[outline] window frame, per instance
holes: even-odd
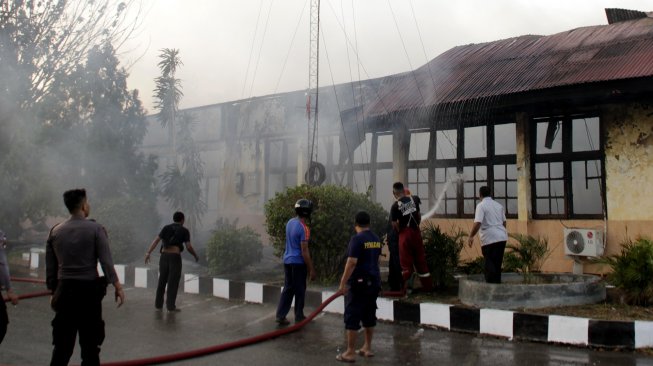
[[[605,190],[606,184],[605,157],[605,135],[604,126],[600,113],[585,113],[583,114],[565,114],[561,115],[532,117],[529,122],[532,128],[530,143],[531,170],[531,183],[532,215],[534,219],[607,219],[606,194]],[[574,212],[574,202],[572,182],[572,163],[586,161],[600,160],[600,177],[591,177],[591,179],[599,179],[599,187],[601,202],[601,213],[593,214],[579,214]],[[573,151],[573,140],[572,132],[574,120],[597,118],[599,125],[599,145],[597,150],[589,151]],[[541,163],[557,163],[562,163],[563,169],[562,177],[563,185],[563,193],[561,197],[555,196],[537,197],[537,182],[557,180],[560,179],[551,179],[551,174],[546,178],[536,178],[536,166]],[[538,123],[545,123],[554,120],[561,120],[562,144],[561,151],[556,153],[537,154],[538,134]],[[549,206],[552,199],[563,199],[564,208],[562,214],[538,213],[537,199],[549,199]]]

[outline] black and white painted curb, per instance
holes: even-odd
[[[653,322],[645,321],[607,321],[565,316],[528,314],[504,310],[470,308],[446,304],[428,303],[416,304],[390,298],[378,298],[377,303],[377,317],[381,320],[393,322],[410,322],[455,331],[487,335],[519,340],[556,343],[580,346],[633,349],[653,347]],[[239,300],[252,303],[277,304],[282,287],[260,283],[233,281],[225,279],[204,277],[185,273],[183,284],[184,293],[205,294],[228,300]],[[123,265],[118,277],[131,285],[131,279],[123,277],[129,272],[134,272],[133,287],[156,287],[157,271],[139,267],[127,270]],[[306,296],[306,306],[315,308],[332,295],[334,291],[313,291],[309,289]],[[339,297],[326,307],[323,311],[340,314],[344,313],[344,297]]]
[[[554,343],[589,347],[636,349],[653,347],[653,321],[609,321],[565,316],[532,314],[493,309],[479,309],[446,304],[430,303],[417,304],[395,299],[379,298],[377,302],[377,316],[380,320],[394,322],[409,322],[454,331],[494,336],[509,339]],[[281,290],[280,286],[207,277],[191,274],[184,274],[183,293],[204,294],[228,300],[238,300],[251,303],[274,304],[278,302]],[[150,268],[121,265],[114,265],[121,283],[138,288],[152,288],[157,286],[158,271]],[[332,295],[334,291],[315,291],[308,289],[306,296],[306,306],[315,308]],[[339,314],[344,313],[344,297],[339,297],[326,307],[323,311]],[[30,267],[38,269],[38,259],[30,258]]]

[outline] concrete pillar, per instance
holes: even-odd
[[[402,123],[395,121],[395,125],[393,131],[393,179],[396,183],[398,181],[407,184],[407,176],[410,140],[410,134],[406,126]]]
[[[517,178],[518,214],[518,225],[523,233],[527,233],[527,224],[532,217],[531,192],[531,174],[530,169],[531,165],[530,152],[530,129],[528,115],[521,112],[516,114],[515,118],[516,124],[516,164],[518,177]]]

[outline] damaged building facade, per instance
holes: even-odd
[[[506,207],[509,232],[546,237],[552,252],[542,270],[571,272],[575,262],[569,257],[568,236],[570,229],[590,230],[605,235],[605,254],[617,253],[623,240],[650,235],[653,221],[653,135],[653,16],[649,13],[608,8],[608,24],[575,29],[548,36],[527,35],[493,42],[455,47],[412,72],[320,89],[317,160],[325,166],[325,184],[347,185],[357,192],[369,192],[372,198],[389,209],[392,181],[402,181],[423,200],[423,212],[433,211],[432,220],[446,231],[461,229],[469,233],[479,186],[490,185],[496,199]],[[239,218],[239,223],[263,231],[262,205],[283,188],[303,183],[306,164],[307,116],[305,92],[299,91],[190,109],[196,118],[195,139],[201,148],[206,171],[205,198],[208,209],[203,221],[207,231],[219,217]],[[158,156],[162,172],[175,157],[168,144],[168,135],[152,117],[143,150]],[[465,258],[480,256],[480,248],[462,250]],[[601,272],[597,265],[585,265],[585,272]]]

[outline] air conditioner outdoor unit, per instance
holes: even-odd
[[[599,230],[587,229],[572,228],[570,229],[564,229],[564,233],[565,255],[597,257],[603,255],[604,249],[603,232]]]

